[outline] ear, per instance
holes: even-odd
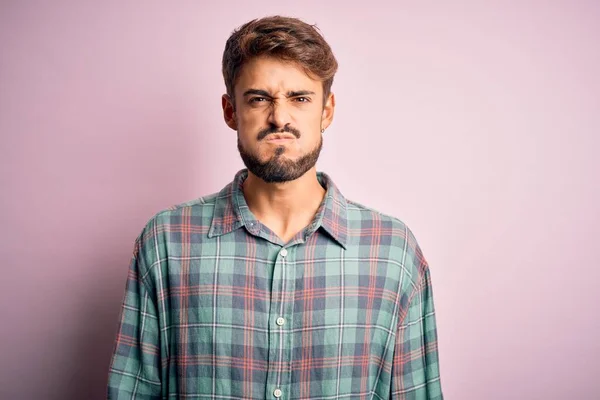
[[[237,131],[237,123],[236,114],[233,102],[230,96],[225,93],[222,97],[222,106],[224,119],[227,125],[233,130]]]
[[[333,121],[334,112],[335,108],[335,97],[333,93],[330,93],[325,103],[322,114],[322,119],[321,121],[322,129],[327,129]]]

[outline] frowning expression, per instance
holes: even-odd
[[[243,66],[236,81],[234,99],[224,94],[222,102],[226,123],[238,133],[238,148],[244,162],[250,171],[268,182],[281,182],[296,179],[315,166],[322,146],[322,129],[326,129],[332,121],[335,103],[333,93],[324,100],[322,82],[307,74],[299,65],[269,57],[259,57],[251,60]]]

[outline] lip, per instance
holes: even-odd
[[[267,142],[271,142],[278,143],[296,139],[296,137],[291,135],[275,134],[271,134],[268,139],[266,139]]]

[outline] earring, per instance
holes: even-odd
[[[324,133],[325,129],[321,129],[321,133]]]

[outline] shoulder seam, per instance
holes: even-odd
[[[215,193],[204,196],[185,202],[175,204],[163,209],[156,212],[152,218],[148,222],[154,218],[162,215],[169,212],[178,210],[186,207],[201,206],[213,206],[216,202],[216,200],[218,193]],[[211,201],[207,201],[208,198]]]

